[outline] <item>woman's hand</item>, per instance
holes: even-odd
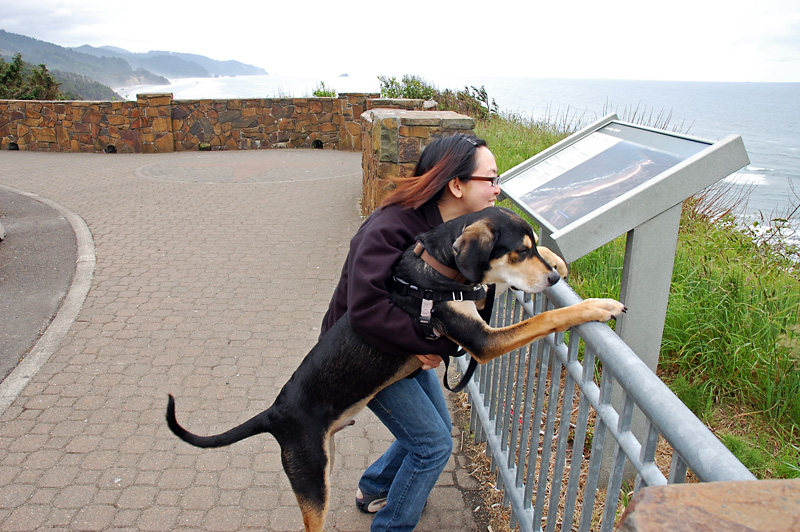
[[[416,355],[418,359],[422,362],[422,370],[432,369],[438,367],[442,363],[442,359],[440,356],[431,354],[432,355]]]

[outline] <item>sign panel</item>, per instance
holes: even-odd
[[[511,181],[504,184],[504,190],[520,200],[553,230],[563,228],[610,203],[672,167],[708,147],[710,143],[664,135],[617,122],[612,122],[520,173]]]
[[[536,219],[560,255],[569,262],[601,246],[672,207],[749,163],[741,137],[734,136],[715,142],[622,122],[615,115],[611,115],[560,142],[500,176],[503,194]]]

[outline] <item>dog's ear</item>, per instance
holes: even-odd
[[[462,233],[453,244],[456,267],[468,280],[475,283],[480,282],[489,266],[490,257],[496,238],[495,232],[487,220],[480,220],[470,225],[466,226]]]

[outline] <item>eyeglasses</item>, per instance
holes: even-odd
[[[499,184],[500,177],[499,176],[493,177],[471,176],[469,178],[465,178],[467,179],[483,181],[491,182],[491,186],[496,188]]]

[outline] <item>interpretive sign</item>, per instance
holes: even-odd
[[[504,185],[506,192],[511,193],[541,217],[551,229],[560,229],[605,206],[677,164],[708,147],[708,143],[668,136],[615,122],[603,127],[520,173],[515,179]]]
[[[504,194],[529,213],[542,225],[543,232],[551,237],[566,260],[572,261],[666,210],[748,163],[740,137],[733,137],[719,143],[621,122],[611,115],[503,174],[500,184]]]

